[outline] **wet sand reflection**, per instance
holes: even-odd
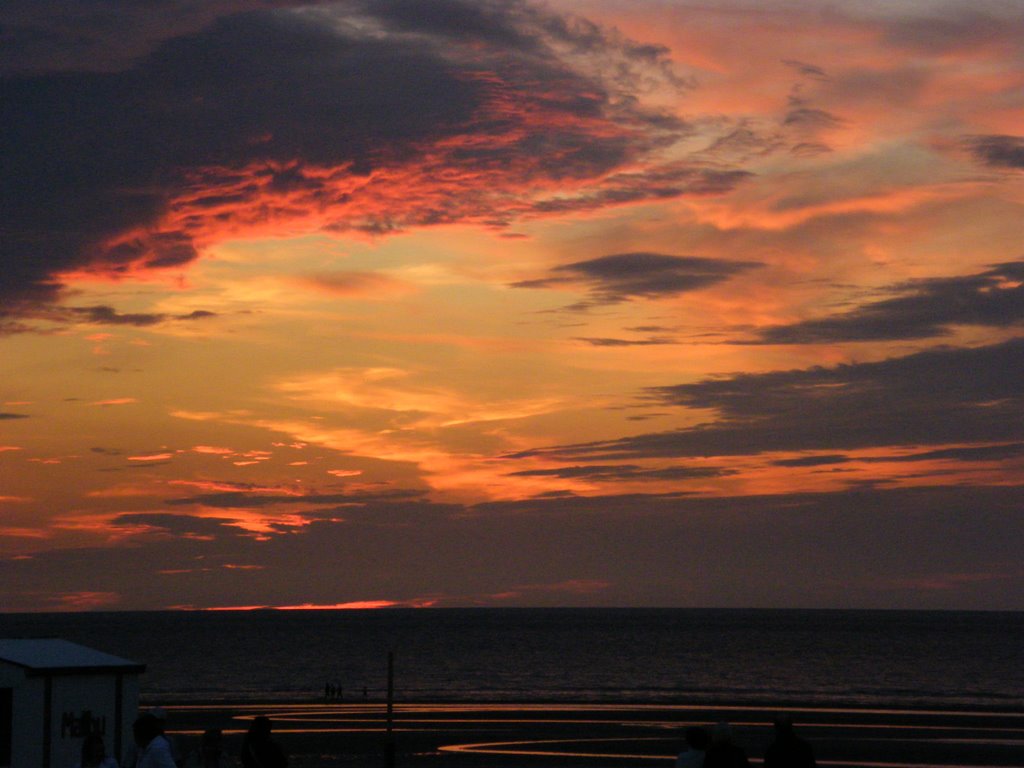
[[[775,708],[685,705],[398,703],[394,709],[394,731],[400,764],[412,768],[570,768],[598,768],[671,762],[680,749],[683,728],[728,721],[755,764],[770,740],[772,717],[783,711],[793,718],[803,736],[814,745],[819,765],[858,768],[1024,768],[1024,708],[999,711],[835,708],[789,706]],[[291,754],[294,768],[352,765],[381,766],[380,751],[385,731],[384,703],[297,703],[170,706],[175,731],[186,739],[213,725],[224,728],[227,737],[238,737],[257,714],[268,715],[275,722],[275,731]]]

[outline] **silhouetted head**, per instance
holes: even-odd
[[[792,720],[788,715],[779,715],[775,717],[773,724],[777,737],[789,737],[794,735],[794,728]]]
[[[705,750],[709,742],[709,736],[704,728],[697,726],[689,726],[685,732],[685,741],[689,748],[696,750]]]
[[[248,734],[251,739],[261,741],[269,739],[272,728],[272,724],[269,718],[261,715],[254,718],[248,730]]]
[[[106,756],[104,740],[100,734],[94,732],[87,735],[83,740],[81,754],[81,766],[88,766],[99,765]]]
[[[152,714],[147,713],[138,717],[133,725],[133,735],[136,742],[139,746],[143,747],[147,746],[152,739],[161,734],[162,730],[160,723]]]

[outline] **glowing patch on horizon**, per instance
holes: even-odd
[[[89,610],[117,605],[121,600],[121,595],[115,592],[93,591],[79,591],[47,596],[44,601],[57,611],[76,611]]]
[[[52,538],[52,534],[45,529],[9,526],[0,527],[0,536],[7,536],[20,538],[37,539],[42,540]]]

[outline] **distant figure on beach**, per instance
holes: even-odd
[[[744,750],[733,742],[733,734],[731,726],[727,723],[719,723],[712,728],[711,743],[704,756],[703,768],[750,768],[749,760]]]
[[[133,725],[133,736],[137,747],[135,768],[178,768],[172,756],[170,745],[162,732],[162,727],[156,717],[149,712],[138,717]]]
[[[87,735],[83,740],[80,761],[76,764],[76,768],[118,768],[118,764],[115,758],[106,755],[104,740],[100,734],[95,732]]]
[[[816,761],[810,744],[796,734],[791,719],[785,716],[778,716],[774,722],[775,739],[766,750],[764,761],[764,768],[816,768]]]
[[[703,768],[705,755],[709,740],[706,730],[698,726],[691,726],[686,729],[684,738],[687,748],[678,754],[676,761],[676,768]]]
[[[270,719],[264,716],[257,716],[253,720],[247,733],[244,738],[240,755],[243,768],[287,768],[288,761],[282,749],[271,737],[272,725]]]

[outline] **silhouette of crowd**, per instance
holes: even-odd
[[[139,716],[133,724],[133,738],[120,768],[224,768],[240,766],[244,768],[287,768],[288,760],[284,751],[272,736],[272,721],[264,716],[256,716],[251,722],[237,757],[226,754],[223,743],[223,732],[218,728],[206,729],[193,749],[186,752],[182,750],[176,738],[165,732],[166,714],[162,708],[157,707]],[[91,733],[83,742],[81,762],[74,768],[119,768],[117,761],[106,754],[102,737]]]
[[[700,726],[691,726],[686,729],[684,736],[686,747],[677,757],[676,768],[750,768],[750,763],[746,750],[736,742],[733,729],[728,723],[718,723],[712,727],[710,733]],[[765,751],[763,763],[764,768],[816,768],[816,762],[811,745],[796,734],[792,721],[787,717],[778,717],[774,722],[774,737]]]

